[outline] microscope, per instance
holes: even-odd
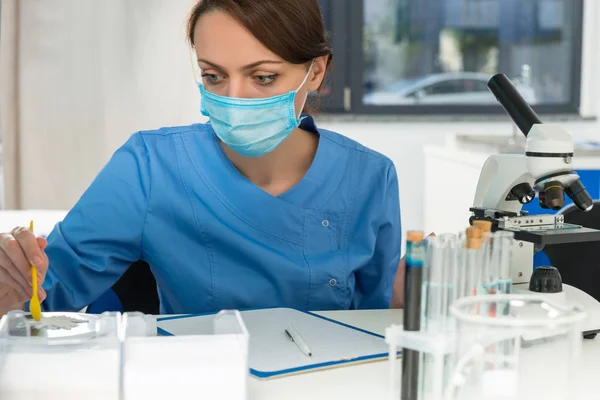
[[[551,296],[554,301],[577,303],[588,313],[588,318],[583,327],[583,336],[593,338],[600,330],[600,302],[580,289],[560,282],[560,273],[553,267],[540,267],[533,270],[533,258],[535,251],[546,245],[577,242],[600,241],[600,231],[566,223],[562,214],[551,214],[529,215],[521,207],[537,198],[542,208],[556,210],[563,208],[566,194],[580,210],[586,212],[592,209],[593,201],[576,173],[572,168],[574,145],[571,135],[557,124],[543,124],[507,77],[499,73],[489,80],[488,87],[519,129],[526,137],[525,154],[498,154],[490,156],[484,164],[477,185],[470,222],[479,219],[492,220],[493,230],[505,230],[514,232],[511,266],[513,287],[513,293],[546,296]]]

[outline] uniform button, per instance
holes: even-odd
[[[337,283],[338,282],[334,279],[330,279],[329,284],[331,287],[335,287]]]
[[[327,220],[323,220],[322,223],[323,227],[328,227],[329,225],[329,221]]]

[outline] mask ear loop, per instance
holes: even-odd
[[[202,83],[202,80],[200,68],[196,59],[197,56],[193,47],[194,46],[190,46],[190,50],[189,54],[191,70],[194,77],[194,80],[197,87]]]
[[[204,88],[202,81],[202,72],[197,60],[197,56],[194,47],[190,45],[189,50],[189,56],[191,71],[193,75],[196,86],[200,95],[199,101],[199,105],[200,113],[204,116],[209,118],[208,122],[210,123],[210,117],[206,112],[204,106],[204,97],[201,93]]]
[[[314,63],[314,58],[311,62],[309,69],[304,79],[296,91],[296,93],[304,86],[308,79],[312,70]],[[300,114],[296,116],[297,120],[299,118],[302,113],[303,108],[304,109],[308,97],[308,93],[307,93],[301,107],[300,108]]]

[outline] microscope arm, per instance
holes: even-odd
[[[486,161],[481,172],[476,190],[473,207],[477,208],[498,210],[519,215],[523,204],[518,200],[520,199],[526,203],[532,199],[524,197],[527,196],[535,196],[531,188],[535,181],[534,177],[528,172],[525,155],[517,154],[500,154],[490,156]]]

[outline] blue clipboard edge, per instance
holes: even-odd
[[[390,357],[388,353],[380,353],[344,360],[334,361],[323,363],[307,365],[300,367],[268,372],[256,370],[250,367],[250,373],[260,379],[266,379],[278,376],[303,372],[324,368],[336,365],[347,364]],[[274,309],[288,309],[304,313],[354,330],[383,339],[385,339],[384,336],[326,317],[311,312],[289,307],[270,307],[264,308],[239,309],[240,313],[246,311],[250,311]],[[217,312],[209,312],[205,313],[191,314],[158,318],[156,322],[213,315],[217,315]],[[162,336],[176,336],[163,328],[157,327],[157,332]],[[402,351],[398,351],[396,356],[401,355]]]

